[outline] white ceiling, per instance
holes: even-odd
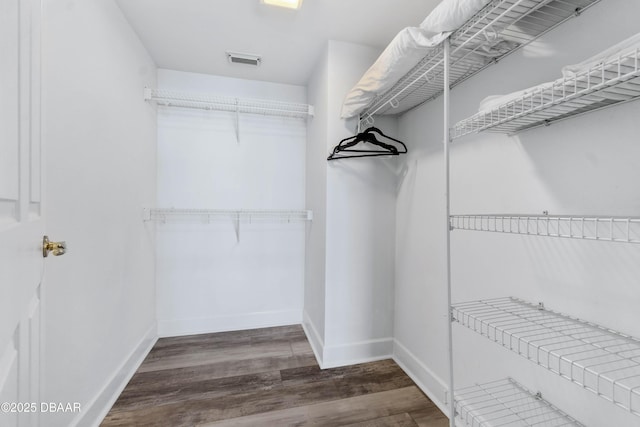
[[[305,0],[300,11],[294,11],[262,5],[259,0],[116,0],[134,29],[138,34],[159,67],[178,70],[298,85],[305,85],[315,64],[328,40],[339,40],[376,47],[383,49],[402,28],[419,24],[441,0]],[[225,51],[261,54],[263,61],[260,67],[228,63]]]

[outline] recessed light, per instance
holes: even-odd
[[[303,0],[260,0],[263,4],[281,7],[293,9],[298,9],[301,7],[302,3]]]

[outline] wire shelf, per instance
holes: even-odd
[[[632,243],[640,243],[640,217],[569,216],[531,215],[450,215],[450,222],[451,229],[517,234],[602,241]]]
[[[640,340],[595,324],[545,309],[542,304],[536,305],[514,298],[495,299],[462,303],[452,306],[452,314],[456,321],[506,348],[608,400],[640,417]]]
[[[562,78],[534,90],[516,99],[488,111],[484,111],[457,123],[453,129],[452,138],[458,138],[468,134],[488,130],[494,132],[512,134],[523,130],[545,125],[574,116],[640,98],[640,48],[635,51],[598,65],[577,74],[571,78]]]
[[[501,426],[521,427],[528,426],[552,427],[569,426],[583,426],[583,425],[543,399],[540,394],[534,394],[511,378],[477,385],[461,389],[456,392],[456,401],[457,425],[461,426],[476,427]]]
[[[526,45],[548,31],[596,3],[600,0],[493,0],[451,35],[450,83],[453,87],[490,65],[521,47]],[[440,47],[435,49],[390,89],[376,98],[361,114],[361,121],[366,124],[373,124],[373,116],[377,114],[399,114],[437,97],[443,92],[444,80],[444,51]]]
[[[145,100],[164,106],[210,110],[257,114],[275,116],[295,118],[306,118],[314,115],[314,110],[312,106],[305,104],[266,100],[256,99],[226,97],[207,94],[200,94],[169,90],[145,88]]]
[[[143,211],[143,219],[146,221],[157,221],[161,222],[176,221],[193,221],[207,223],[222,220],[228,220],[251,223],[256,222],[275,222],[282,223],[308,221],[313,219],[312,211],[306,210],[230,210],[208,209],[184,209],[162,208],[145,208]]]

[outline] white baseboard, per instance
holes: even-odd
[[[425,365],[410,351],[403,345],[398,340],[394,340],[394,344],[393,359],[418,386],[438,407],[446,416],[449,412],[449,408],[446,402],[446,393],[448,388],[445,382]]]
[[[313,322],[310,317],[305,310],[303,313],[303,319],[302,326],[306,336],[314,353],[317,362],[321,369],[324,369],[323,363],[323,359],[324,343],[322,338],[318,332]]]
[[[156,323],[147,331],[138,344],[121,366],[111,376],[97,396],[82,408],[82,412],[74,419],[71,425],[76,427],[83,426],[99,426],[136,371],[155,344],[158,338]]]
[[[204,318],[178,319],[166,320],[158,319],[158,333],[159,337],[170,337],[199,334],[262,328],[300,324],[303,320],[302,309],[291,310],[245,313],[235,315],[215,316]]]
[[[392,358],[393,350],[393,338],[376,339],[339,345],[330,346],[326,346],[314,323],[306,311],[303,314],[303,320],[302,324],[304,331],[311,346],[317,361],[321,369],[325,369],[370,362]]]
[[[393,338],[383,338],[358,342],[324,347],[323,362],[322,368],[324,369],[370,362],[387,359],[391,359],[393,354]]]

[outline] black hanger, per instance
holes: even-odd
[[[384,134],[380,129],[373,127],[369,127],[365,131],[353,136],[341,140],[326,160],[334,160],[344,158],[387,156],[391,155],[394,156],[401,154],[407,153],[407,147],[403,142]],[[366,142],[378,147],[380,149],[356,148],[351,148],[362,142]],[[400,147],[380,141],[376,137],[376,133],[383,137],[400,144]]]

